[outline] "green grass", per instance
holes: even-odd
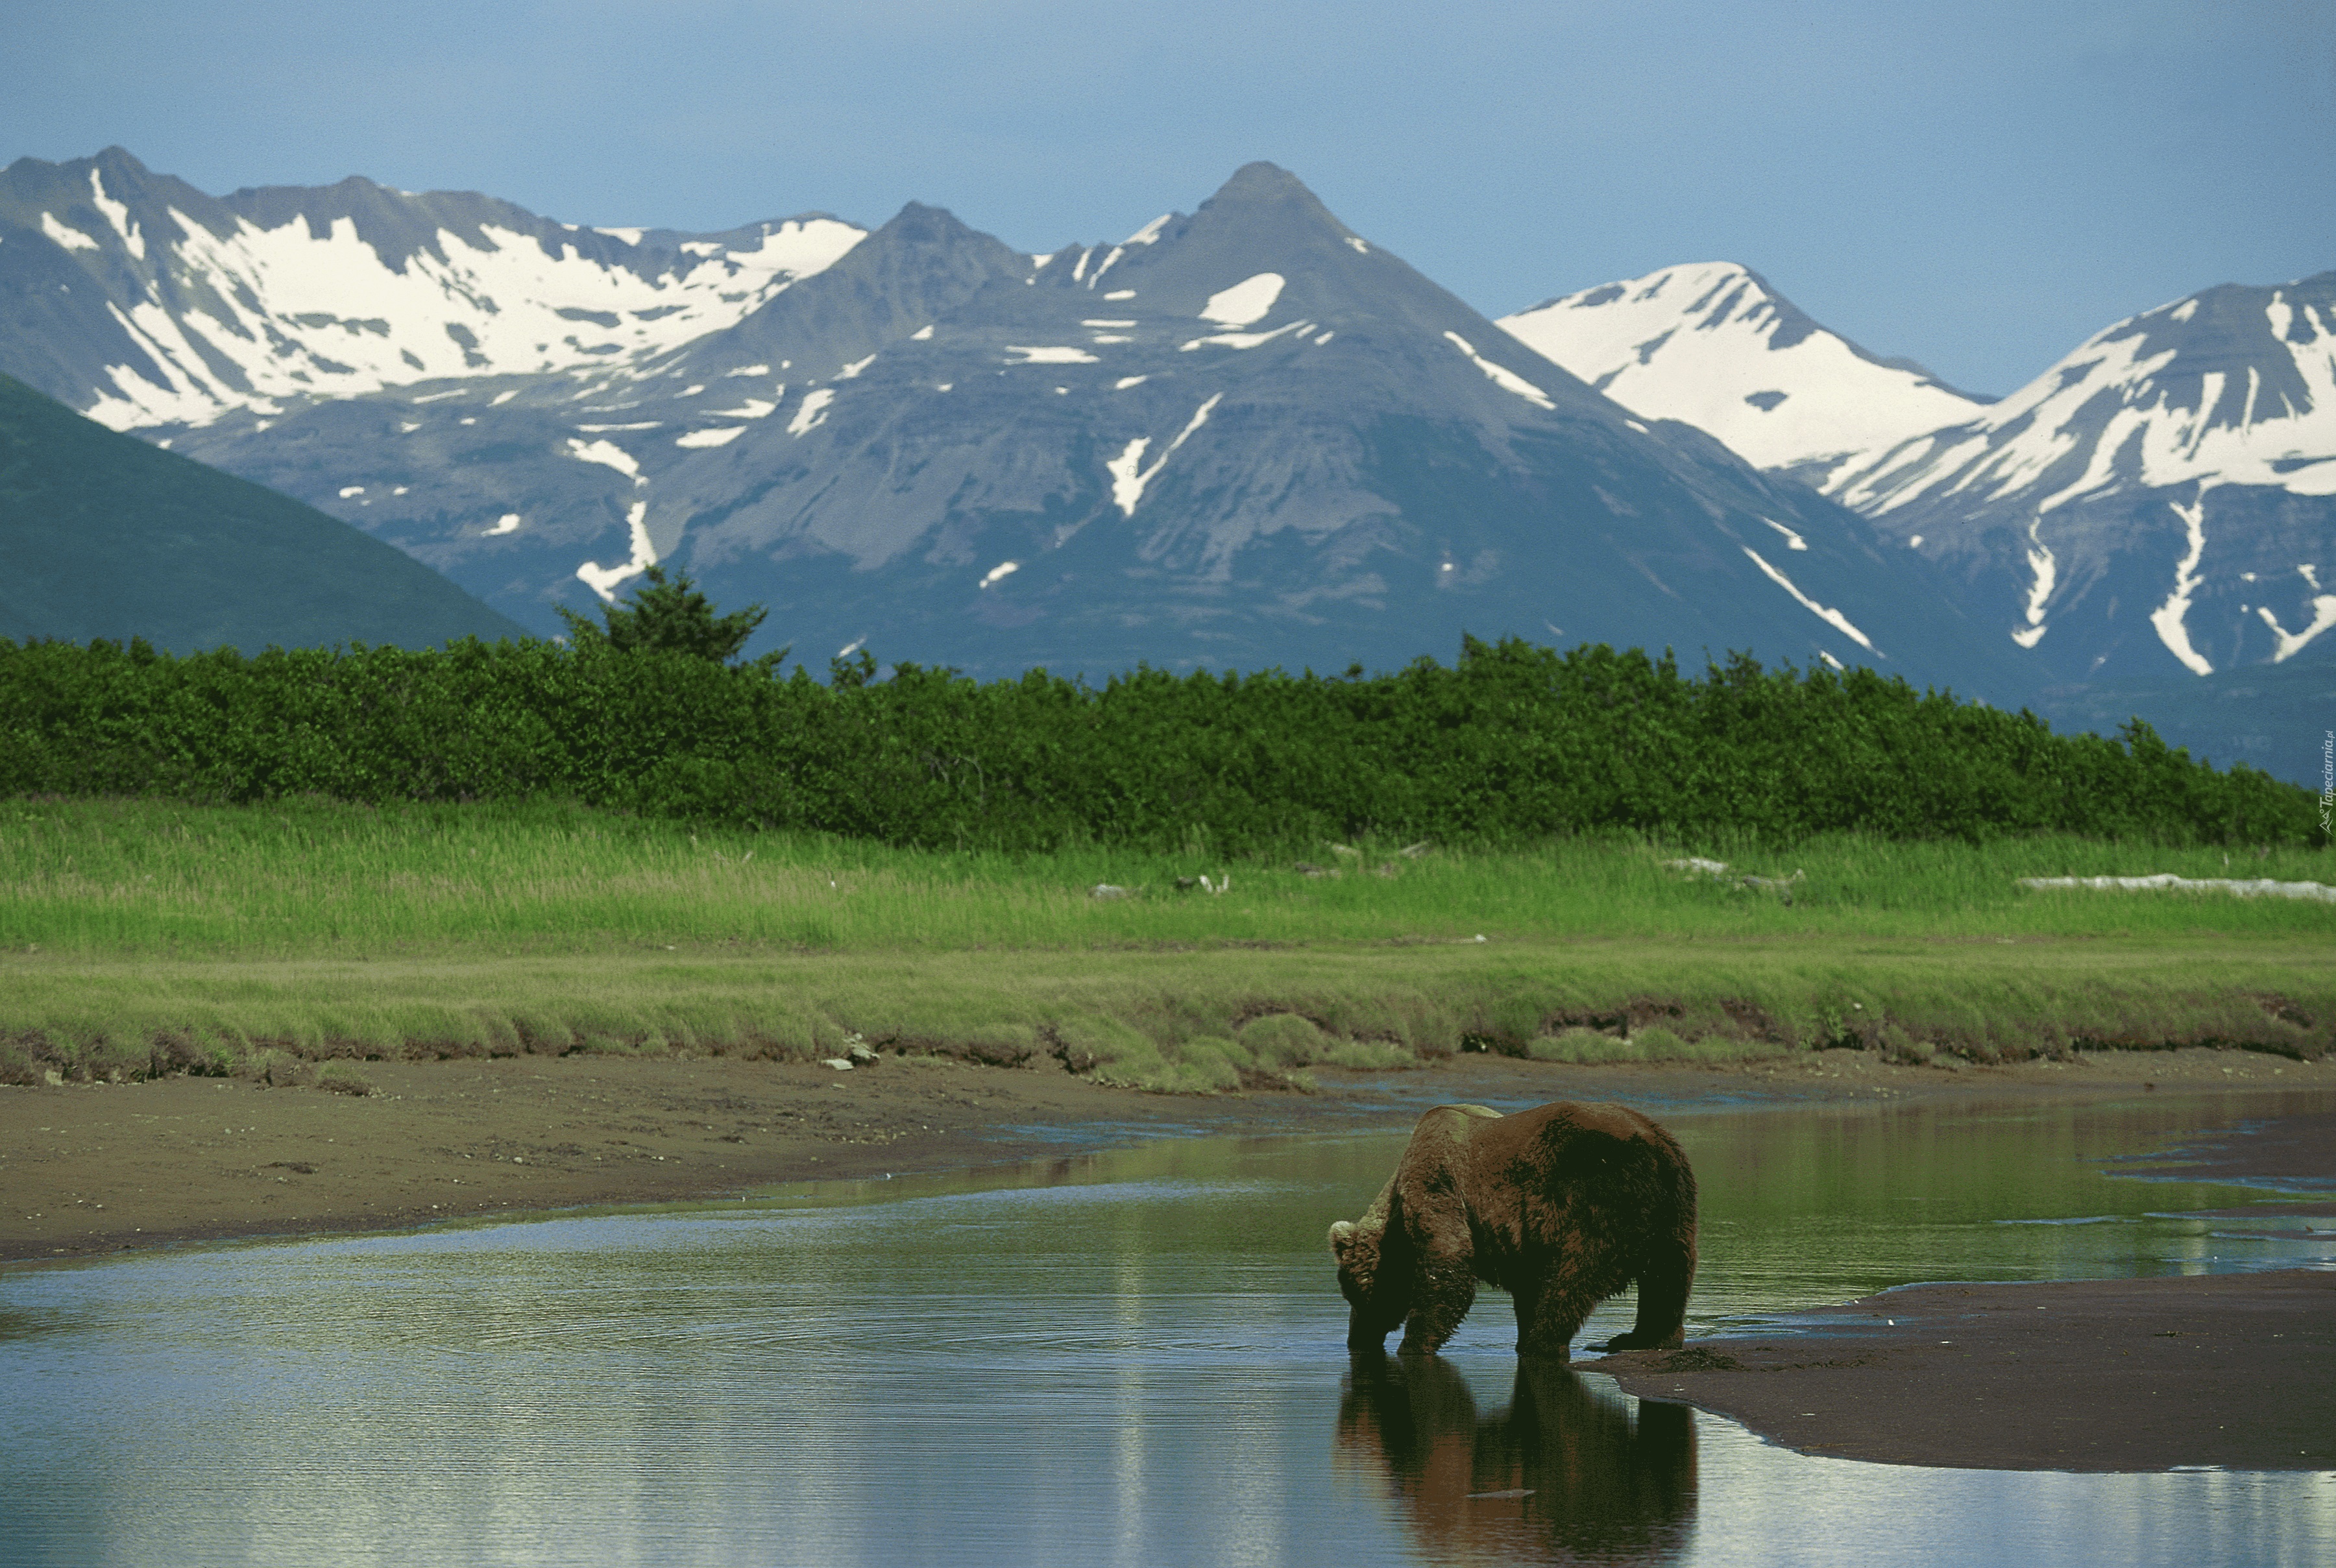
[[[2015,1057],[2088,1044],[2225,1043],[2316,1057],[2336,1021],[2336,906],[2214,895],[2023,892],[2017,876],[2150,872],[2336,881],[2326,852],[2282,851],[2263,858],[2041,838],[1977,846],[1825,839],[1779,852],[1742,846],[1565,840],[1526,852],[1310,851],[1337,879],[1272,865],[1078,849],[1029,857],[898,852],[850,842],[725,834],[579,810],[480,806],[380,810],[321,803],[218,810],[147,802],[0,802],[0,1077],[195,1070],[286,1075],[289,1061],[577,1050],[686,1050],[793,1057],[832,1055],[851,1038],[1006,1064],[1048,1064],[1148,1086],[1200,1090],[1305,1081],[1315,1066],[1397,1067],[1473,1047],[1557,1060],[1708,1059],[1852,1043],[1915,1060]],[[1690,852],[1767,875],[1805,872],[1791,899],[1664,869],[1660,861]],[[1173,889],[1202,871],[1232,875],[1224,897]],[[1087,896],[1097,881],[1134,890],[1121,901]]]
[[[1337,878],[1268,864],[1088,848],[1030,856],[893,850],[860,842],[721,833],[579,809],[488,806],[369,808],[323,803],[212,809],[157,802],[0,802],[0,948],[89,954],[370,956],[443,950],[550,953],[655,946],[893,950],[1572,937],[2336,935],[2336,905],[2207,895],[2023,891],[2017,877],[2154,872],[2336,881],[2336,855],[2323,851],[2166,850],[2047,836],[1979,846],[1827,837],[1783,852],[1726,844],[1653,845],[1621,839],[1560,840],[1527,852],[1472,852],[1442,848],[1406,860],[1396,845],[1318,846],[1304,852]],[[1767,876],[1805,872],[1788,904],[1776,894],[1665,869],[1660,862],[1693,852]],[[1177,892],[1178,878],[1231,872],[1231,893]],[[1125,900],[1090,898],[1098,882],[1131,889]]]

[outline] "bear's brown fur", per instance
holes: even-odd
[[[1391,1329],[1403,1326],[1402,1354],[1435,1353],[1451,1336],[1471,1307],[1479,1280],[1509,1291],[1515,1301],[1521,1354],[1565,1361],[1574,1335],[1597,1304],[1635,1280],[1640,1292],[1635,1327],[1605,1348],[1620,1349],[1678,1346],[1696,1261],[1697,1190],[1686,1155],[1667,1132],[1645,1115],[1622,1106],[1558,1102],[1507,1116],[1476,1105],[1438,1106],[1423,1115],[1394,1174],[1358,1222],[1338,1222],[1329,1231],[1342,1291],[1350,1305],[1349,1349],[1377,1349]]]

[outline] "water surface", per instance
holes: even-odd
[[[12,1563],[1110,1563],[2321,1562],[2336,1559],[2336,1475],[2022,1475],[1887,1466],[1792,1455],[1722,1419],[1626,1396],[1599,1375],[1519,1368],[1507,1300],[1488,1290],[1445,1357],[1418,1368],[1350,1364],[1323,1230],[1359,1213],[1391,1167],[1400,1136],[1171,1143],[976,1178],[803,1189],[754,1202],[308,1242],[229,1246],[0,1273],[1,1559]],[[1691,1334],[1923,1280],[2134,1275],[2336,1262],[2336,1238],[2301,1220],[2197,1218],[2264,1191],[2119,1175],[2124,1158],[2247,1120],[2264,1102],[2239,1095],[2107,1105],[1664,1110],[1699,1172],[1705,1231]],[[1629,1326],[1628,1298],[1604,1308],[1585,1338]]]

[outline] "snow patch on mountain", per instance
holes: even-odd
[[[2195,648],[2185,621],[2199,583],[2198,569],[2205,550],[2204,485],[2198,497],[2187,507],[2173,502],[2173,509],[2185,523],[2188,550],[2176,566],[2174,588],[2166,600],[2150,617],[2151,625],[2165,646],[2182,663],[2198,676],[2213,674],[2213,665]]]
[[[2272,486],[2300,496],[2336,496],[2336,271],[2265,289],[2226,285],[2120,321],[2091,337],[2030,383],[1977,417],[1903,443],[1841,479],[1836,498],[1878,517],[1918,502],[1959,496],[1975,506],[2012,501],[2048,512],[2081,499],[2201,482]]]
[[[1124,516],[1132,518],[1145,489],[1164,466],[1169,457],[1203,425],[1224,394],[1218,393],[1203,402],[1149,469],[1138,467],[1152,441],[1147,437],[1131,440],[1118,457],[1110,460],[1105,464],[1113,482],[1113,499]]]
[[[130,219],[127,205],[108,196],[103,187],[101,171],[92,167],[89,172],[93,204],[107,219],[123,243],[124,247],[135,259],[144,261],[146,254],[144,237],[139,225]]]
[[[1790,578],[1769,562],[1757,551],[1747,546],[1742,549],[1760,570],[1810,612],[1852,638],[1870,653],[1877,651],[1871,640],[1839,610],[1824,605],[1811,598],[1794,583]]]
[[[2283,663],[2317,637],[2336,626],[2336,594],[2319,593],[2309,566],[2297,569],[2315,592],[2310,603],[2313,617],[2301,630],[2289,633],[2273,610],[2268,607],[2257,607],[2258,616],[2273,635],[2275,641],[2272,663]]]
[[[1007,353],[1023,357],[1007,361],[1007,365],[1070,364],[1095,363],[1098,357],[1076,346],[1028,346],[1007,345]]]
[[[605,569],[593,560],[579,564],[574,574],[607,603],[615,603],[615,591],[620,584],[645,572],[658,560],[646,527],[647,502],[638,501],[630,505],[628,514],[630,556],[627,561]]]
[[[1228,327],[1248,326],[1265,317],[1272,310],[1285,287],[1285,278],[1277,272],[1259,273],[1212,296],[1198,314],[1201,317]]]
[[[836,395],[834,388],[818,388],[807,394],[787,428],[790,435],[800,437],[824,422],[828,409]]]
[[[1918,369],[1879,360],[1849,340],[1817,326],[1751,269],[1727,261],[1679,266],[1567,295],[1499,320],[1512,335],[1631,411],[1648,418],[1680,420],[1708,432],[1757,466],[1775,469],[1817,463],[1830,467],[1892,447],[1912,435],[1970,418],[1985,404]]]
[[[52,240],[67,250],[84,249],[94,251],[101,249],[99,242],[79,230],[61,222],[49,213],[44,211],[41,215],[41,230]]]
[[[2047,609],[2057,581],[2057,557],[2040,538],[2040,517],[2030,520],[2028,531],[2029,545],[2024,556],[2032,576],[2024,611],[2024,624],[2011,633],[2012,640],[2024,649],[2033,649],[2047,633]],[[1913,543],[1919,547],[1922,536],[1913,535]]]
[[[1455,332],[1445,331],[1443,336],[1453,344],[1490,379],[1504,389],[1544,409],[1554,409],[1554,404],[1545,393],[1518,375],[1480,355],[1471,344]]]
[[[632,456],[612,442],[603,439],[589,443],[569,437],[567,443],[570,455],[580,461],[607,466],[631,478],[636,485],[647,484],[647,480],[640,472],[638,463]]]
[[[1189,352],[1207,346],[1219,346],[1240,350],[1251,349],[1280,337],[1301,332],[1312,324],[1302,321],[1290,324],[1269,332],[1258,333],[1229,332],[1206,336],[1189,340],[1180,346],[1181,351]]]

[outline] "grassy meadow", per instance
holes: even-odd
[[[1573,837],[1520,851],[1327,842],[1251,861],[1079,846],[1036,855],[898,850],[852,840],[727,832],[574,807],[482,805],[375,808],[304,800],[258,807],[26,798],[0,802],[0,1076],[260,1070],[313,1057],[672,1048],[784,1056],[831,1055],[851,1037],[1008,1063],[1046,1060],[1149,1086],[1199,1089],[1296,1081],[1313,1065],[1392,1067],[1470,1047],[1569,1059],[1725,1056],[1854,1043],[1915,1059],[1993,1059],[2101,1044],[2228,1043],[2317,1056],[2336,1014],[2336,905],[2214,894],[2025,891],[2017,877],[2156,873],[2336,882],[2336,854],[2299,848],[2230,852],[2036,836],[1978,844],[1821,836],[1791,847]],[[1728,862],[1728,879],[1687,874],[1660,862],[1692,853]],[[1786,894],[1733,875],[1796,879]],[[1178,891],[1203,872],[1230,891]]]

